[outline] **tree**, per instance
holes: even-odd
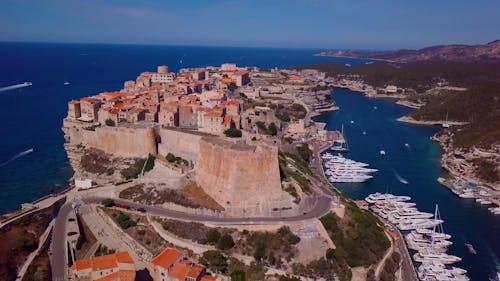
[[[256,246],[254,253],[254,255],[253,255],[256,261],[259,262],[265,257],[266,253],[266,248],[265,243],[258,243]]]
[[[108,199],[101,200],[103,201],[101,202],[104,207],[110,207],[114,206],[114,200],[110,198],[106,198]]]
[[[227,250],[232,248],[235,244],[233,239],[231,235],[229,234],[224,234],[219,240],[217,244],[217,248],[221,250]]]
[[[214,270],[220,272],[225,272],[228,266],[227,259],[220,251],[214,250],[211,250],[207,251],[202,254],[202,259],[201,257],[200,261],[206,262],[203,264]]]
[[[225,129],[224,133],[227,137],[236,138],[238,138],[242,136],[242,134],[241,130],[234,128],[230,128],[226,130]]]
[[[121,212],[120,213],[116,218],[116,221],[121,228],[124,229],[128,229],[128,228],[136,225],[136,222],[130,218],[131,217]]]
[[[268,130],[268,134],[272,136],[276,136],[278,130],[274,122],[272,122],[268,127],[267,132]]]
[[[166,158],[167,161],[171,163],[175,162],[176,160],[176,156],[174,154],[170,153],[168,153],[165,158]]]
[[[231,83],[228,88],[231,92],[234,92],[238,87],[235,83]]]
[[[221,237],[221,236],[220,232],[216,229],[211,229],[207,232],[206,237],[206,242],[209,244],[216,244],[219,240]]]
[[[240,270],[236,270],[232,272],[231,271],[230,278],[231,276],[231,281],[246,281],[246,273],[244,271]]]
[[[108,126],[114,127],[115,125],[116,127],[115,121],[109,118],[105,120],[105,124]]]
[[[302,157],[301,158],[307,162],[309,162],[310,159],[312,155],[312,152],[309,147],[308,144],[304,143],[302,145],[298,146],[297,147],[298,154]]]

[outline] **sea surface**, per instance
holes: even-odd
[[[241,66],[284,67],[324,62],[336,62],[353,65],[368,62],[360,59],[313,57],[319,50],[305,49],[224,48],[218,47],[60,44],[22,43],[0,43],[0,88],[28,81],[32,82],[33,86],[15,90],[0,92],[0,214],[19,208],[21,203],[29,202],[48,194],[54,185],[65,184],[73,173],[63,147],[64,139],[61,129],[62,121],[66,114],[68,101],[101,92],[121,89],[125,80],[135,79],[138,74],[144,71],[155,71],[157,65],[168,65],[173,72],[181,68],[216,65],[231,61]],[[364,198],[367,194],[378,191],[409,195],[421,210],[433,212],[435,204],[439,204],[442,216],[445,221],[445,231],[453,235],[453,245],[449,252],[464,258],[463,262],[458,265],[468,270],[471,280],[487,280],[495,271],[499,271],[500,241],[500,218],[492,216],[485,207],[478,206],[474,201],[459,199],[435,181],[442,172],[439,165],[440,149],[428,138],[436,132],[435,128],[410,125],[398,122],[394,119],[406,114],[411,110],[385,100],[373,100],[349,91],[336,89],[332,97],[340,106],[340,112],[324,114],[317,119],[328,122],[328,129],[339,129],[344,124],[350,150],[346,157],[369,163],[380,170],[372,181],[362,184],[338,185],[340,189],[354,199]],[[478,256],[469,256],[463,243],[472,243],[478,251]],[[378,154],[382,148],[388,153],[384,158]],[[398,178],[409,182],[406,186]]]
[[[394,120],[407,114],[412,110],[396,104],[389,100],[366,98],[363,94],[343,89],[334,89],[331,97],[341,109],[337,112],[330,112],[317,117],[316,121],[327,122],[328,130],[340,130],[343,124],[350,151],[344,154],[347,158],[371,164],[370,168],[380,169],[371,181],[359,184],[334,184],[338,189],[353,199],[363,199],[368,195],[375,192],[389,192],[399,195],[408,195],[421,211],[433,213],[437,204],[444,223],[444,231],[452,236],[451,240],[454,244],[449,249],[448,253],[461,257],[463,261],[453,265],[466,269],[471,280],[487,280],[500,271],[500,216],[495,216],[473,199],[462,199],[456,196],[449,190],[437,182],[442,173],[439,162],[441,153],[440,147],[429,138],[440,128],[435,127],[412,125]],[[479,254],[474,256],[467,252],[465,243],[471,243]],[[386,156],[380,156],[380,150],[385,150]]]

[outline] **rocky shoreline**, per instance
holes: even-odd
[[[463,171],[457,170],[456,167],[463,165],[462,162],[470,162],[464,165],[470,165],[471,157],[461,156],[465,159],[459,159],[455,156],[463,154],[461,152],[447,144],[450,138],[444,139],[436,134],[431,139],[439,144],[443,151],[441,159],[441,167],[445,170],[449,172],[449,177],[455,180],[464,179]],[[402,94],[381,94],[372,86],[360,81],[344,80],[340,83],[334,83],[333,86],[343,88],[362,93],[369,98],[387,98],[398,99],[395,103],[411,108],[416,109],[420,108],[423,104],[416,104],[406,100],[406,96]],[[409,116],[402,116],[396,120],[398,121],[416,125],[433,126],[442,126],[446,123],[450,126],[459,126],[467,124],[466,122],[462,122],[439,120],[417,120]],[[496,192],[500,191],[500,185],[486,182],[478,177],[474,169],[470,168],[466,179],[487,190]],[[495,203],[500,206],[500,199],[499,201]]]

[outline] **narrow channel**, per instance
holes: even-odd
[[[337,112],[329,112],[315,118],[315,121],[326,122],[328,130],[340,130],[343,125],[350,152],[344,153],[344,157],[370,164],[370,168],[380,169],[374,174],[374,178],[364,183],[336,184],[334,185],[352,199],[363,199],[368,195],[375,192],[387,192],[399,195],[408,195],[421,211],[433,213],[436,204],[438,204],[444,224],[444,232],[452,235],[452,244],[447,253],[461,257],[462,261],[453,265],[466,269],[471,280],[489,280],[500,271],[500,216],[495,216],[473,199],[463,199],[458,197],[445,187],[439,184],[436,179],[444,173],[440,166],[441,148],[429,138],[440,129],[435,127],[413,125],[396,121],[397,118],[410,113],[411,109],[396,104],[389,100],[367,98],[360,93],[335,88],[331,97],[341,109]],[[467,251],[465,243],[471,243],[477,251],[477,255],[472,255]],[[387,152],[383,157],[380,153],[381,149]]]

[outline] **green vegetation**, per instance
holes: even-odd
[[[477,158],[472,162],[474,163],[476,172],[479,177],[487,181],[492,182],[496,182],[500,181],[500,170],[497,164],[495,164],[494,160],[482,159]]]
[[[346,211],[346,218],[342,221],[335,215],[331,213],[323,216],[320,220],[337,247],[334,251],[328,250],[326,254],[330,259],[338,262],[345,261],[350,267],[367,266],[376,262],[382,258],[390,243],[379,224],[379,221],[372,215],[363,211],[350,202],[347,206]]]
[[[243,135],[242,134],[241,130],[234,128],[230,128],[226,130],[225,129],[224,134],[228,137],[235,138],[239,138]]]
[[[274,266],[280,266],[282,263],[282,259],[289,261],[295,256],[297,249],[293,246],[300,242],[300,238],[291,232],[288,227],[285,226],[280,228],[277,232],[251,232],[245,237],[244,248],[244,252],[252,253],[257,263],[268,264]]]
[[[114,249],[108,248],[108,247],[103,245],[99,245],[97,250],[95,254],[95,256],[100,256],[112,254],[116,252],[116,250]]]
[[[217,247],[218,249],[223,251],[228,250],[234,247],[235,245],[235,243],[231,235],[229,234],[226,234],[222,235],[217,243]]]
[[[210,250],[203,253],[199,260],[199,263],[204,265],[216,272],[225,273],[227,270],[228,264],[227,257],[224,256],[220,251],[214,250]]]
[[[256,124],[258,128],[260,133],[262,133],[273,136],[276,136],[278,132],[278,128],[274,122],[271,122],[267,127],[265,123],[261,121],[257,121]]]
[[[148,172],[154,168],[155,157],[154,156],[150,154],[146,159],[142,158],[138,159],[136,159],[134,164],[131,166],[120,171],[121,174],[126,180],[133,179],[138,177],[142,171],[144,166],[144,172]]]
[[[275,110],[275,116],[279,119],[284,122],[289,122],[292,120],[297,120],[305,118],[307,111],[301,104],[294,103],[292,104],[285,104],[279,103],[281,104],[270,104],[269,107]]]
[[[110,198],[109,198],[102,200],[101,203],[104,207],[113,207],[114,205],[114,200]]]
[[[229,258],[228,272],[230,273],[231,279],[236,281],[241,280],[245,281],[250,280],[265,280],[265,274],[267,270],[263,265],[253,262],[248,266],[238,260],[234,258]]]
[[[115,125],[116,127],[115,121],[111,119],[110,120],[109,118],[105,120],[105,124],[108,126],[114,127]]]
[[[304,161],[309,162],[310,159],[312,155],[312,150],[310,150],[309,145],[306,143],[300,144],[302,145],[297,146],[297,151],[299,155]]]
[[[166,160],[169,162],[171,162],[171,163],[176,161],[176,158],[174,154],[170,153],[169,152],[166,156]]]
[[[380,274],[380,280],[383,281],[392,281],[397,280],[395,274],[399,267],[400,257],[399,253],[395,252],[393,252],[393,254],[386,260],[383,268]]]
[[[285,275],[287,276],[283,275],[279,277],[279,281],[300,281],[301,279],[297,277],[293,276]]]
[[[221,234],[220,233],[217,229],[213,228],[209,230],[208,231],[206,235],[206,243],[209,244],[215,245],[219,240],[221,238]]]
[[[229,87],[227,88],[232,92],[233,92],[239,87],[234,83],[230,83]]]
[[[186,160],[181,157],[176,156],[172,153],[169,152],[165,157],[166,160],[171,163],[183,164],[183,165],[187,166],[189,165],[189,161]]]
[[[130,227],[136,226],[137,225],[135,221],[134,220],[130,218],[130,216],[121,212],[115,218],[115,220],[119,226],[123,229],[127,229]]]
[[[84,153],[81,158],[80,163],[82,169],[89,173],[96,174],[100,174],[107,173],[111,165],[112,165],[111,156],[107,154],[100,150],[94,149],[87,149]]]

